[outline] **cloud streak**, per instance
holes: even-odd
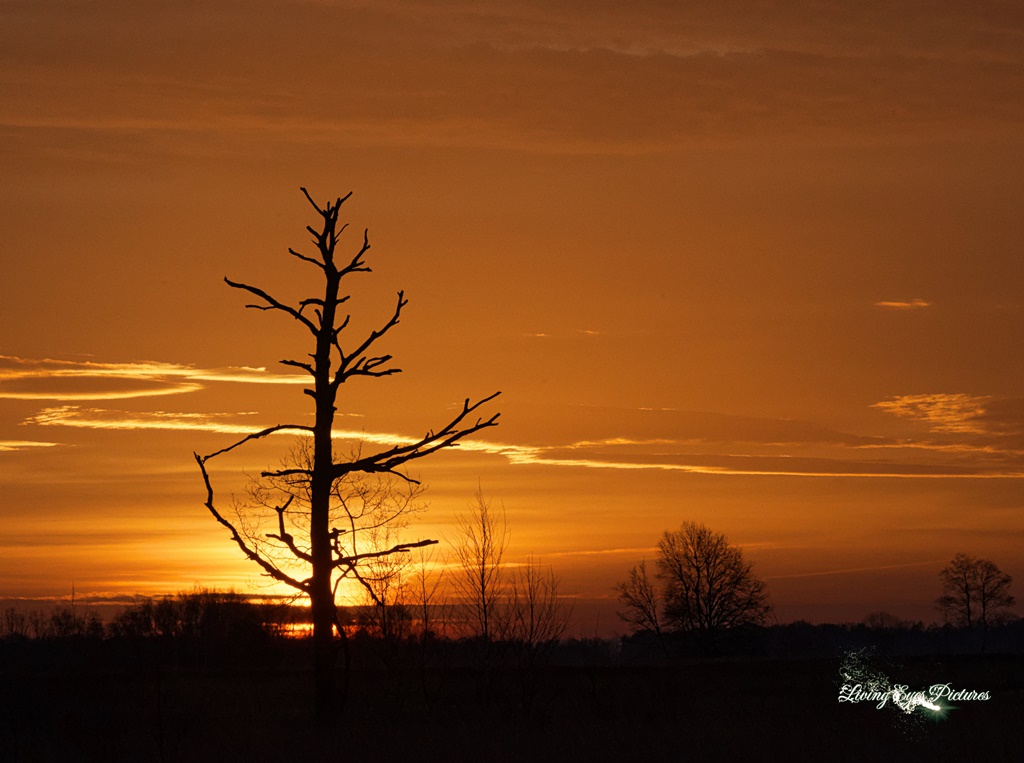
[[[935,565],[947,563],[949,559],[939,559],[926,561],[874,566],[818,571],[813,572],[766,576],[764,580],[779,580],[859,574],[863,573]]]
[[[646,445],[650,443],[614,438],[601,443],[577,443],[567,446],[529,446],[482,440],[469,440],[459,443],[458,451],[499,456],[516,466],[523,466],[634,471],[658,471],[711,476],[756,477],[914,479],[1024,479],[1024,470],[1013,468],[953,467],[946,466],[842,461],[818,458],[795,459],[784,456],[698,456],[683,454],[649,454],[629,449],[630,445]],[[126,412],[68,405],[48,408],[26,419],[23,424],[105,430],[154,430],[207,432],[238,435],[249,435],[261,431],[264,426],[233,421],[240,414],[214,413]],[[337,428],[334,439],[388,446],[405,445],[417,442],[419,438],[399,434]],[[619,448],[612,454],[605,453],[605,446]],[[286,430],[277,434],[293,434]]]
[[[919,298],[909,300],[881,301],[875,303],[875,306],[895,310],[916,310],[931,307],[933,303],[927,301]]]
[[[59,446],[59,443],[38,441],[14,440],[0,440],[0,452],[8,452],[34,450]]]
[[[309,380],[304,376],[268,373],[265,368],[235,367],[206,369],[185,365],[155,361],[144,361],[117,363],[48,359],[28,359],[0,354],[0,399],[90,401],[127,399],[184,394],[201,390],[207,383],[228,383],[286,385],[305,384]]]

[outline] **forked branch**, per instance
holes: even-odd
[[[370,335],[355,349],[349,353],[345,353],[341,348],[337,340],[337,332],[333,338],[333,343],[341,356],[340,363],[331,385],[336,389],[348,378],[358,375],[379,377],[401,372],[397,368],[377,370],[377,367],[391,360],[392,356],[367,357],[366,353],[373,344],[400,322],[402,309],[408,304],[408,300],[404,297],[404,291],[399,291],[396,307],[391,317],[385,325],[379,329],[371,331]]]
[[[312,555],[299,549],[294,542],[294,537],[286,531],[284,516],[288,508],[294,500],[295,495],[290,495],[284,505],[273,507],[277,513],[279,524],[279,534],[267,534],[268,538],[280,541],[285,544],[296,557],[310,563],[312,562]]]

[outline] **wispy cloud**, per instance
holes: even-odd
[[[206,369],[185,365],[155,361],[143,361],[116,363],[49,359],[30,359],[0,355],[0,399],[89,401],[125,399],[183,394],[203,389],[205,383],[215,382],[257,384],[302,384],[308,381],[304,376],[268,373],[265,368],[233,367]]]
[[[898,396],[871,406],[901,417],[926,424],[931,436],[917,436],[893,443],[879,445],[882,448],[917,449],[923,451],[944,452],[954,456],[972,457],[1006,465],[1021,464],[1021,458],[1024,454],[1024,398],[1011,396],[970,395],[962,393],[935,393]]]
[[[46,408],[23,421],[23,425],[52,426],[104,430],[167,430],[205,432],[239,435],[250,435],[265,429],[267,425],[243,423],[236,419],[250,414],[216,412],[212,413],[187,413],[158,411],[134,412],[66,405]],[[333,438],[391,446],[413,444],[420,438],[390,433],[378,433],[347,429],[335,429]],[[511,450],[517,450],[516,446],[477,440],[460,443],[459,448],[463,450],[492,453],[505,453]],[[283,430],[274,434],[296,435],[293,431]]]
[[[639,439],[620,437],[613,437],[599,440],[584,440],[573,443],[564,447],[572,449],[618,446],[670,445],[675,445],[680,444],[680,440],[663,438]]]
[[[975,434],[984,434],[986,430],[979,421],[986,413],[986,405],[992,398],[985,396],[975,396],[959,393],[937,393],[896,396],[889,400],[876,403],[871,406],[898,416],[927,422],[931,431],[938,433]]]
[[[578,339],[582,337],[596,337],[603,336],[606,332],[590,329],[578,329],[574,330],[553,332],[527,332],[520,335],[527,338],[562,339]]]
[[[715,466],[693,463],[675,463],[667,461],[638,461],[551,457],[537,451],[519,448],[502,452],[512,464],[642,471],[672,471],[698,475],[744,477],[838,478],[877,479],[1024,479],[1024,469],[986,471],[937,467],[924,469],[898,464],[851,465],[844,469],[841,462],[831,469],[824,468],[818,469],[748,468],[729,466]]]
[[[14,440],[0,440],[0,452],[7,452],[29,450],[54,447],[59,443],[38,441]]]
[[[919,298],[908,300],[904,300],[882,301],[876,302],[875,306],[883,308],[898,310],[913,310],[931,307],[933,303]]]
[[[551,552],[546,556],[557,557],[607,556],[628,555],[648,555],[652,556],[657,553],[657,547],[634,547],[630,548],[593,549],[570,551]]]
[[[775,580],[792,579],[827,576],[847,575],[907,568],[937,565],[947,563],[948,559],[933,560],[896,564],[818,571],[813,572],[766,576],[764,580]]]
[[[47,408],[25,419],[22,424],[106,430],[180,430],[213,432],[244,435],[261,431],[261,426],[233,423],[227,420],[240,414],[216,413],[175,413],[158,411],[142,412],[125,412],[68,405]]]

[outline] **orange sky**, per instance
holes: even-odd
[[[358,280],[352,310],[363,329],[387,319],[398,288],[411,299],[401,324],[386,340],[404,374],[348,385],[338,426],[367,436],[416,435],[443,423],[463,398],[503,390],[501,427],[483,432],[477,447],[416,463],[431,505],[411,534],[444,537],[478,485],[506,507],[517,561],[534,552],[580,598],[607,597],[632,563],[650,557],[661,531],[701,520],[743,546],[768,585],[780,619],[858,620],[873,609],[931,621],[940,568],[959,551],[987,557],[1024,581],[1024,316],[1021,208],[1024,197],[1024,9],[1005,3],[729,3],[710,8],[677,3],[313,2],[92,3],[0,2],[0,252],[0,598],[89,592],[144,593],[211,585],[258,589],[263,583],[202,506],[202,482],[190,453],[215,451],[246,429],[304,417],[310,407],[276,360],[306,352],[303,335],[279,317],[246,310],[223,276],[306,296],[308,271],[285,254],[313,221],[299,185],[321,199],[355,191],[345,210],[354,231],[369,227],[375,273]],[[273,465],[289,441],[273,437],[223,468]],[[608,607],[598,628],[618,628]]]

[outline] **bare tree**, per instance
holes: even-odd
[[[743,625],[763,623],[770,611],[765,584],[752,573],[752,565],[744,560],[740,549],[729,544],[724,534],[714,532],[700,524],[686,521],[678,531],[665,533],[659,544],[659,575],[665,583],[664,599],[666,620],[680,630],[691,631],[711,637],[723,630]]]
[[[332,526],[332,502],[338,501],[339,485],[359,474],[387,475],[416,484],[402,469],[407,463],[457,444],[462,438],[497,424],[498,414],[478,418],[478,410],[497,396],[499,392],[472,403],[467,398],[458,413],[440,428],[430,430],[418,440],[366,455],[359,453],[339,461],[333,450],[333,434],[338,392],[342,384],[356,377],[379,378],[399,372],[389,354],[377,354],[376,343],[397,325],[407,301],[401,290],[389,318],[366,336],[348,341],[345,332],[351,318],[342,309],[350,297],[342,291],[342,282],[357,273],[371,272],[364,259],[370,247],[366,230],[354,256],[336,259],[336,250],[345,225],[339,226],[339,210],[351,193],[321,208],[303,187],[302,192],[320,218],[319,227],[308,226],[316,252],[310,256],[289,248],[289,254],[318,271],[319,292],[294,304],[279,299],[261,288],[225,279],[227,285],[255,297],[252,309],[285,314],[311,336],[313,349],[304,360],[286,359],[279,362],[308,374],[312,382],[303,392],[313,399],[313,424],[278,424],[249,435],[209,455],[194,454],[206,488],[205,505],[220,524],[227,528],[239,549],[267,575],[309,597],[313,622],[315,703],[321,722],[328,718],[335,699],[335,629],[337,621],[336,586],[339,577],[350,576],[357,581],[368,561],[431,544],[437,541],[398,542],[387,548],[358,549],[346,544],[349,528]],[[285,430],[303,433],[311,442],[310,461],[263,472],[262,479],[289,481],[290,488],[309,497],[298,526],[302,533],[298,538],[287,525],[296,499],[270,504],[279,521],[276,533],[264,534],[290,553],[298,570],[287,568],[252,540],[254,536],[218,509],[208,466],[210,460],[244,444]]]
[[[449,609],[444,588],[446,576],[442,565],[434,565],[434,549],[420,548],[409,586],[411,591],[411,603],[415,610],[419,625],[417,659],[421,689],[424,701],[428,708],[432,706],[437,689],[430,680],[428,667],[435,655],[436,641],[439,635],[445,635],[447,631]]]
[[[556,642],[565,633],[571,614],[571,607],[559,596],[559,581],[551,567],[544,568],[531,555],[527,563],[516,568],[511,580],[509,599],[510,636],[525,652],[527,665],[532,666],[543,652]]]
[[[488,704],[503,685],[502,677],[510,674],[494,671],[497,666],[512,667],[520,687],[523,710],[528,712],[536,696],[540,678],[537,669],[547,658],[568,626],[571,608],[559,594],[559,581],[550,567],[543,567],[531,556],[524,565],[508,564],[505,559],[510,539],[504,508],[498,514],[479,486],[466,513],[456,517],[457,535],[453,542],[456,565],[450,576],[452,593],[459,603],[463,633],[475,640],[478,663],[477,682],[478,700]]]
[[[943,594],[935,603],[949,622],[969,628],[979,624],[983,629],[1005,617],[1005,611],[1016,602],[1009,592],[1009,586],[1012,581],[1011,576],[1002,572],[994,563],[989,560],[958,553],[946,568],[940,572]]]
[[[622,617],[638,628],[646,628],[660,634],[663,629],[696,634],[703,648],[712,648],[721,632],[736,627],[763,623],[771,610],[765,584],[753,574],[752,565],[744,560],[740,549],[729,544],[725,535],[713,531],[701,524],[686,521],[677,532],[665,532],[658,545],[657,576],[661,584],[660,598],[642,563],[631,570],[629,578],[616,588],[626,609]],[[659,614],[658,597],[663,606]]]
[[[649,578],[646,567],[646,559],[630,569],[628,579],[616,585],[615,589],[619,595],[619,600],[624,609],[618,612],[619,617],[632,626],[634,630],[645,630],[654,633],[663,650],[667,651],[662,634],[662,617],[660,613],[659,597],[653,581]]]
[[[28,632],[28,619],[24,613],[12,607],[7,607],[3,613],[3,636],[6,638],[27,638]]]
[[[528,562],[515,568],[510,583],[508,597],[508,624],[507,633],[519,681],[523,711],[529,713],[537,698],[543,676],[539,669],[548,661],[569,623],[572,607],[559,595],[559,581],[551,567],[542,567],[531,554]]]
[[[416,609],[420,625],[420,642],[424,643],[445,633],[448,605],[444,593],[446,578],[442,565],[435,567],[433,549],[419,548],[416,565],[411,577],[412,600]]]
[[[464,604],[466,625],[469,633],[480,638],[486,643],[504,637],[507,626],[507,610],[501,605],[506,592],[504,554],[510,541],[504,511],[499,516],[492,508],[491,501],[484,496],[482,487],[478,487],[468,513],[457,517],[457,536],[453,547],[458,568],[451,580],[453,591]]]

